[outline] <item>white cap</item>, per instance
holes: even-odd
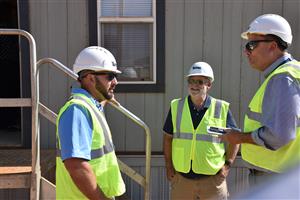
[[[185,77],[196,76],[203,76],[207,77],[211,79],[211,81],[214,81],[214,76],[213,71],[211,67],[208,63],[204,62],[198,62],[194,63],[191,67],[187,76]]]
[[[248,39],[248,34],[253,34],[253,33],[265,35],[270,34],[275,35],[277,36],[290,45],[292,42],[292,33],[291,28],[289,24],[286,19],[285,19],[279,15],[273,14],[265,14],[258,17],[254,20],[251,23],[247,31],[243,32],[240,36],[244,39]]]
[[[115,59],[113,55],[106,49],[102,47],[96,46],[92,46],[86,48],[81,51],[77,57],[73,66],[73,70],[76,74],[77,73],[83,70],[90,70],[99,72],[100,71],[106,72],[121,73],[121,71],[117,70],[117,64]]]

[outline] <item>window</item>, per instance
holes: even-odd
[[[164,33],[164,1],[148,0],[99,0],[97,1],[90,1],[89,5],[90,21],[90,44],[104,47],[111,51],[118,63],[118,69],[123,72],[118,78],[119,84],[116,91],[119,92],[164,92]],[[96,24],[94,22],[96,14]]]

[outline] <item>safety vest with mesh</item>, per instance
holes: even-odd
[[[256,166],[276,172],[282,172],[286,168],[300,161],[300,120],[298,115],[297,121],[296,138],[292,141],[278,149],[274,151],[257,145],[249,144],[242,144],[241,150],[242,154],[242,158],[248,162]],[[300,63],[295,61],[291,61],[279,67],[271,73],[263,83],[254,96],[249,105],[247,113],[245,116],[244,127],[244,132],[251,132],[263,126],[262,121],[262,104],[264,100],[264,94],[268,83],[271,78],[276,75],[284,73],[290,75],[300,82]],[[287,104],[290,102],[286,102]]]
[[[91,160],[87,162],[89,163],[95,175],[97,183],[99,187],[107,197],[111,197],[118,196],[122,195],[125,191],[125,185],[121,176],[120,172],[111,137],[111,134],[103,113],[99,111],[89,98],[84,95],[80,94],[75,94],[61,109],[58,116],[57,121],[57,127],[61,116],[67,108],[73,104],[76,104],[82,106],[88,110],[92,119],[93,130],[92,135],[91,156]],[[58,148],[56,160],[56,199],[87,199],[81,192],[74,183],[71,178],[60,156],[60,142],[59,137],[58,128],[56,128]]]
[[[188,102],[188,97],[181,99],[176,99],[171,102],[171,109],[173,129],[172,152],[172,159],[175,170],[179,172],[188,173],[192,167],[193,172],[198,174],[215,175],[225,163],[225,152],[224,143],[222,143],[220,139],[207,133],[207,126],[226,127],[227,116],[229,108],[229,103],[211,97],[211,104],[205,113],[201,121],[196,129],[194,129]]]

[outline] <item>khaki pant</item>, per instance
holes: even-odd
[[[199,179],[188,179],[182,176],[178,173],[177,173],[171,181],[171,199],[174,200],[226,200],[228,195],[226,180],[226,179],[222,177],[218,174],[213,176],[204,177]]]

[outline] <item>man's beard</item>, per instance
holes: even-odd
[[[103,97],[107,100],[108,100],[112,99],[113,95],[113,93],[109,93],[106,89],[104,85],[97,79],[99,78],[96,78],[96,83],[95,87],[100,94],[102,94]]]

